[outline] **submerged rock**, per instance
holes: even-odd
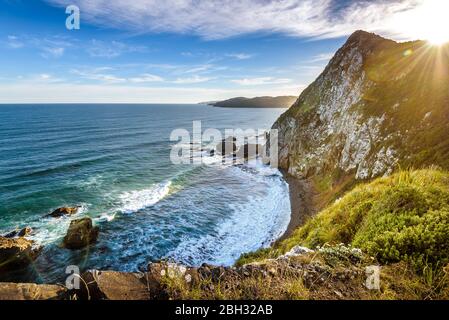
[[[41,285],[25,283],[0,283],[0,300],[63,300],[67,298],[67,290],[65,287],[58,285]]]
[[[4,237],[0,237],[0,270],[8,270],[24,268],[25,267],[35,260],[41,249],[33,247],[34,242],[30,240],[23,238],[15,238],[13,239]]]
[[[62,207],[55,210],[46,217],[51,217],[56,218],[68,215],[73,215],[77,213],[80,207]]]
[[[99,231],[99,227],[94,227],[92,223],[92,219],[87,217],[82,219],[72,220],[66,235],[64,238],[63,243],[64,247],[71,249],[79,249],[87,246],[90,244],[95,242],[98,236]]]
[[[77,294],[80,299],[85,300],[150,300],[150,291],[148,287],[146,274],[140,273],[132,273],[109,271],[105,271],[89,270],[80,277],[84,280],[81,283],[83,284]]]
[[[6,238],[24,237],[25,237],[31,234],[32,232],[32,228],[30,227],[26,227],[19,230],[20,229],[17,229],[9,233],[3,236]]]

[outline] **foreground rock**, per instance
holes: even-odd
[[[88,218],[84,218],[76,220],[72,220],[66,235],[64,238],[63,243],[64,247],[71,249],[79,249],[83,248],[96,241],[98,236],[99,231],[99,227],[94,227],[92,223],[92,219]]]
[[[77,293],[78,298],[82,300],[150,300],[150,292],[148,284],[148,279],[146,274],[132,273],[109,271],[103,271],[91,270],[86,272],[82,276],[82,287]],[[83,285],[84,282],[87,285]]]
[[[35,260],[40,250],[33,247],[34,242],[23,238],[15,238],[13,239],[4,237],[0,237],[0,270],[3,271],[8,270],[19,269],[25,267]]]
[[[9,283],[0,283],[0,300],[63,300],[67,298],[67,288],[57,285],[43,285],[31,284]]]
[[[73,215],[77,213],[79,209],[79,207],[62,207],[55,210],[46,217],[50,217],[57,218],[64,216],[69,216]]]
[[[17,229],[3,236],[6,238],[7,238],[26,237],[32,233],[32,228],[30,227],[26,227],[22,229]]]

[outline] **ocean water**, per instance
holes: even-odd
[[[44,248],[38,259],[25,272],[0,274],[0,280],[50,282],[61,281],[66,277],[65,268],[69,265],[77,265],[82,270],[93,268],[126,271],[144,270],[148,262],[169,259],[191,265],[206,263],[229,266],[243,253],[267,246],[284,233],[290,220],[290,206],[287,185],[278,171],[254,161],[244,166],[225,165],[213,158],[206,159],[211,165],[176,165],[170,162],[170,148],[177,143],[169,139],[172,130],[182,127],[192,132],[192,121],[202,121],[202,128],[231,129],[240,128],[269,129],[284,109],[228,109],[197,105],[0,105],[0,234],[30,225],[35,232],[29,237]],[[97,243],[83,250],[71,251],[60,246],[71,219],[90,216],[101,229]],[[83,206],[75,216],[56,219],[43,217],[59,206]]]

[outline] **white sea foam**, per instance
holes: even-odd
[[[143,209],[154,205],[164,198],[169,194],[172,181],[156,184],[147,189],[140,190],[127,192],[123,193],[119,198],[121,199],[122,205],[119,211],[123,213],[133,213]]]
[[[255,179],[262,183],[269,185],[264,196],[248,196],[248,202],[241,204],[229,204],[231,215],[218,224],[213,233],[205,235],[199,238],[184,239],[178,247],[166,256],[187,264],[199,265],[204,262],[221,265],[232,265],[239,258],[242,253],[253,251],[268,246],[285,232],[290,221],[291,216],[290,203],[287,183],[279,177],[268,176],[261,174],[247,173],[235,167],[231,169],[236,171],[237,175],[247,175],[247,179]]]
[[[48,217],[44,217],[33,223],[30,225],[33,229],[33,233],[29,238],[34,241],[39,245],[45,245],[59,241],[66,233],[72,219],[78,218],[82,216],[87,212],[89,205],[87,204],[82,204],[75,215],[57,218]]]

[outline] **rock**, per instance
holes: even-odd
[[[75,291],[79,299],[84,300],[150,300],[150,292],[147,279],[147,275],[143,273],[132,273],[109,271],[103,271],[91,270],[82,274],[81,288]]]
[[[200,281],[201,276],[197,268],[189,267],[179,264],[167,262],[159,262],[157,263],[149,263],[148,265],[147,282],[150,289],[152,299],[156,299],[158,300],[167,298],[167,294],[164,289],[162,285],[166,277],[173,279],[178,279],[178,281],[184,281],[188,288],[197,285]]]
[[[289,257],[300,256],[309,253],[313,253],[314,251],[308,248],[300,246],[294,246],[292,249],[283,255],[278,258],[282,258]]]
[[[212,158],[215,154],[215,150],[213,149],[211,150],[210,151],[210,155]]]
[[[56,218],[68,215],[73,215],[77,213],[79,209],[79,207],[62,207],[55,210],[46,217],[51,217]]]
[[[25,228],[18,230],[20,229],[17,229],[3,236],[6,238],[24,237],[25,237],[31,234],[32,233],[32,229],[29,227],[25,227]]]
[[[13,239],[4,237],[0,237],[0,270],[8,270],[24,268],[33,261],[34,261],[38,254],[40,250],[33,247],[34,242],[30,240],[23,238],[15,238]]]
[[[94,227],[92,223],[92,219],[87,217],[80,219],[71,221],[69,228],[63,242],[64,247],[71,249],[79,249],[87,246],[90,244],[95,242],[98,236],[99,231],[99,227]]]
[[[259,144],[251,144],[247,143],[237,151],[236,156],[241,159],[248,159],[255,158],[260,155],[262,155],[263,146]]]
[[[441,152],[441,141],[447,141],[447,122],[425,117],[428,113],[439,114],[440,119],[449,119],[449,72],[438,74],[439,79],[434,81],[420,81],[419,75],[425,73],[428,67],[424,61],[434,61],[437,59],[428,51],[416,63],[407,56],[399,57],[396,52],[418,52],[427,46],[425,41],[398,43],[359,30],[351,36],[346,43],[335,55],[321,74],[300,96],[295,104],[276,121],[272,128],[278,130],[279,150],[279,166],[290,174],[298,178],[323,177],[337,177],[328,184],[344,182],[349,185],[349,180],[366,180],[390,174],[399,167],[425,167],[436,165],[448,169],[447,157],[430,156]],[[449,70],[449,57],[445,56],[439,63],[439,70]],[[413,89],[412,83],[420,83],[420,90]]]
[[[219,143],[217,144],[216,148],[216,152],[221,155],[229,155],[235,153],[237,149],[236,143],[235,143],[237,139],[234,137],[229,137],[225,139],[224,139]]]
[[[0,300],[63,300],[68,298],[67,290],[65,287],[58,285],[42,285],[23,283],[0,283]]]

